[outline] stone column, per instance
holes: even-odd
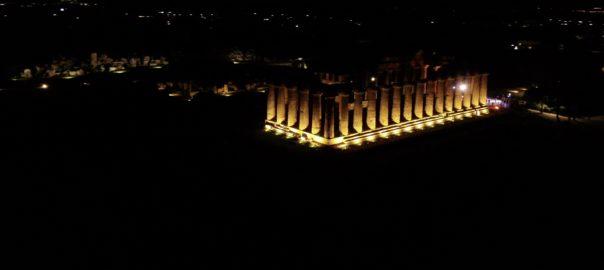
[[[479,101],[481,106],[486,106],[487,104],[487,99],[488,95],[487,91],[488,85],[488,74],[482,74],[480,77],[480,97]]]
[[[415,105],[414,112],[415,116],[419,119],[423,118],[424,114],[423,115],[424,107],[424,98],[426,90],[426,83],[420,82],[422,83],[417,83],[417,85],[415,91]]]
[[[298,92],[296,87],[291,87],[293,88],[288,89],[288,106],[287,121],[287,125],[288,127],[292,127],[297,123],[298,119],[297,115],[298,109]]]
[[[287,88],[283,86],[278,88],[277,99],[277,120],[276,122],[280,124],[285,120],[286,114],[287,93]]]
[[[95,68],[98,66],[98,53],[94,52],[92,53],[91,54],[91,63],[90,63],[92,68],[94,69]]]
[[[309,92],[311,92],[307,89],[306,89],[299,91],[299,100],[300,104],[299,113],[299,129],[303,131],[304,131],[308,128],[309,124]]]
[[[349,100],[349,94],[347,93],[340,93],[339,96],[340,96],[339,111],[339,130],[341,135],[346,137],[349,133]]]
[[[473,76],[472,77],[472,106],[473,108],[477,108],[481,105],[479,104],[480,92],[480,75],[475,75]]]
[[[273,121],[275,117],[276,113],[275,102],[276,102],[275,97],[275,86],[271,84],[268,88],[267,93],[267,114],[266,119],[270,121]]]
[[[428,78],[428,73],[429,65],[422,65],[421,68],[421,72],[420,79],[425,80]]]
[[[442,114],[444,111],[444,97],[445,85],[445,81],[443,80],[439,80],[437,81],[436,82],[436,93],[435,112],[437,114]]]
[[[472,76],[468,75],[464,78],[464,82],[467,86],[467,89],[462,93],[463,95],[463,109],[466,110],[471,108],[472,94],[472,87],[473,89],[472,82]]]
[[[445,111],[448,112],[452,112],[454,111],[453,106],[455,93],[454,89],[455,85],[455,79],[453,78],[448,78],[445,82]]]
[[[458,77],[454,86],[455,91],[454,92],[454,110],[457,111],[461,111],[462,109],[462,104],[463,94],[459,87],[464,81],[463,77]]]
[[[312,122],[311,133],[313,134],[317,134],[319,133],[321,129],[321,125],[322,101],[322,97],[323,93],[319,91],[320,92],[317,92],[313,93],[312,104],[313,108],[312,109]]]
[[[413,119],[413,100],[414,86],[410,84],[406,84],[403,88],[404,100],[404,109],[403,113],[404,119],[405,121],[409,121]]]
[[[368,128],[372,130],[376,128],[376,110],[377,94],[377,90],[371,88],[367,90],[367,99],[368,103],[367,110],[367,124]]]
[[[334,96],[326,96],[325,101],[325,109],[324,122],[323,137],[327,139],[330,139],[335,137],[335,109],[336,105]]]
[[[399,85],[394,85],[393,88],[393,100],[391,114],[392,121],[397,124],[401,122],[401,95],[402,87]]]
[[[434,99],[435,93],[436,81],[428,81],[427,86],[425,102],[425,111],[426,117],[430,117],[433,116],[434,112]]]
[[[386,87],[382,87],[381,89],[380,106],[380,112],[379,119],[381,126],[388,126],[389,124],[389,95],[390,89]]]
[[[363,103],[365,93],[361,91],[354,91],[354,106],[353,127],[355,131],[359,133],[363,131],[363,108],[362,101]]]

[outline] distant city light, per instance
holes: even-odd
[[[65,8],[60,8],[60,11],[63,12],[65,11]]]
[[[376,78],[374,77],[372,77],[370,78],[371,82],[375,82],[376,80]]]
[[[48,89],[49,87],[49,85],[44,83],[42,84],[41,84],[39,88],[42,89]]]

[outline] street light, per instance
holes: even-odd
[[[460,84],[459,86],[459,90],[463,92],[464,92],[468,89],[468,85],[466,84]]]

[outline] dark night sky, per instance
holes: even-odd
[[[164,0],[130,0],[126,1],[112,0],[98,0],[97,2],[105,3],[112,6],[126,6],[130,7],[143,6],[184,7],[215,7],[222,8],[245,7],[300,7],[323,8],[336,10],[351,9],[356,9],[361,10],[379,6],[411,6],[433,8],[448,8],[452,6],[475,9],[495,9],[521,7],[532,7],[537,5],[550,6],[568,6],[573,7],[579,5],[592,5],[603,2],[596,0],[584,0],[562,1],[564,3],[555,3],[556,1],[534,0],[518,0],[478,1],[474,0],[448,1],[423,1],[411,2],[403,1],[383,0],[367,2],[361,2],[325,1],[312,0],[300,1],[278,1],[272,0],[250,1],[243,3],[240,1],[218,1]]]

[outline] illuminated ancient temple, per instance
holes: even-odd
[[[335,91],[324,84],[323,89],[311,89],[288,85],[269,85],[267,92],[267,110],[265,130],[297,138],[301,142],[311,144],[346,148],[350,145],[358,145],[384,138],[400,136],[418,129],[424,129],[490,113],[487,106],[487,74],[471,74],[443,79],[427,79],[426,72],[420,69],[416,80],[399,83],[394,80],[387,79],[378,84],[373,76],[370,81],[375,83],[351,91],[339,90]]]

